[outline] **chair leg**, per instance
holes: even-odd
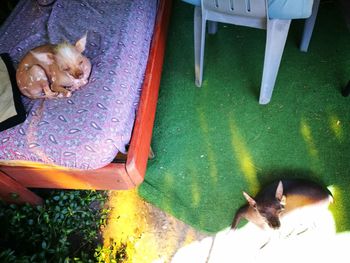
[[[195,63],[195,82],[197,87],[201,87],[202,83],[203,68],[204,58],[205,38],[206,28],[206,20],[202,18],[202,11],[201,7],[197,6],[196,5],[194,12],[194,41]]]
[[[208,33],[213,35],[214,33],[215,35],[218,29],[218,22],[212,21],[208,21]]]
[[[266,104],[270,102],[278,71],[283,52],[289,29],[291,20],[286,20],[272,19],[267,21],[267,35],[266,42],[264,63],[262,81],[261,85],[259,103],[262,104]]]
[[[151,146],[150,149],[148,156],[148,159],[151,160],[155,158],[155,154]]]
[[[301,42],[300,46],[300,50],[304,52],[307,52],[308,48],[310,42],[314,27],[318,11],[320,0],[314,0],[311,16],[307,19],[305,21],[303,33]]]
[[[347,85],[342,91],[342,95],[345,97],[349,96],[350,94],[350,80]]]

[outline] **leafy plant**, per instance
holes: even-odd
[[[111,244],[107,247],[99,246],[96,249],[95,256],[96,262],[101,263],[107,262],[112,263],[120,263],[125,261],[128,259],[126,250],[127,246],[127,244],[123,243],[119,244],[112,239],[111,239],[109,243]]]
[[[105,225],[109,209],[104,208],[104,204],[107,198],[107,192],[87,191],[58,191],[56,190],[49,193],[43,206],[32,206],[27,204],[22,206],[0,203],[0,230],[1,234],[0,239],[0,262],[93,262],[94,252],[97,245],[100,241],[100,227]]]

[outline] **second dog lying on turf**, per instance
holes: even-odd
[[[333,200],[331,193],[325,188],[313,182],[300,179],[288,179],[272,183],[258,193],[255,198],[250,197],[247,193],[242,192],[248,203],[240,208],[237,212],[233,220],[231,227],[235,230],[241,219],[244,218],[258,226],[264,229],[270,228],[274,229],[278,229],[281,225],[280,219],[292,211],[302,208],[314,206],[318,206],[327,207]]]

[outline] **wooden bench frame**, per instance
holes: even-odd
[[[94,170],[79,170],[41,164],[25,165],[11,161],[5,164],[0,164],[0,198],[7,202],[14,203],[22,203],[39,204],[44,201],[37,195],[27,188],[71,189],[122,190],[134,188],[142,182],[144,178],[149,154],[156,109],[167,34],[171,8],[171,1],[167,0],[160,0],[158,10],[150,52],[138,110],[137,113],[127,156],[125,161],[121,162],[111,163],[102,168]]]

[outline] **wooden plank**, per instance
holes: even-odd
[[[125,169],[125,164],[112,163],[100,169],[92,170],[81,170],[58,168],[46,165],[39,165],[34,167],[18,166],[2,166],[1,169],[3,171],[25,187],[34,188],[70,189],[85,189],[108,190],[122,190],[136,187],[130,179]]]
[[[43,202],[42,198],[41,198],[32,192],[4,173],[0,171],[0,198],[4,201],[10,203],[15,203],[19,204],[23,203],[36,204],[42,204]]]
[[[168,24],[169,24],[172,1],[162,0],[160,4],[154,32],[148,64],[146,70],[145,78],[142,91],[142,95],[140,101],[129,150],[126,166],[127,171],[135,185],[140,184],[143,180],[145,175],[150,148],[153,128],[156,110],[163,63],[166,43]]]

